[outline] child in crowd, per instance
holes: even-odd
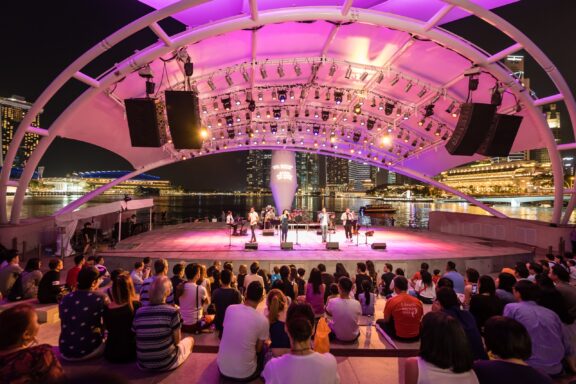
[[[433,271],[432,280],[434,284],[437,284],[439,280],[441,277],[440,273],[442,272],[438,269],[434,269]]]
[[[280,269],[278,266],[274,266],[273,269],[274,274],[271,274],[271,284],[274,285],[274,282],[281,279],[280,273]]]
[[[331,299],[336,298],[339,296],[338,285],[337,283],[332,283],[329,288],[329,295],[327,298],[326,303],[328,303]]]

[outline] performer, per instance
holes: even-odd
[[[281,242],[286,242],[287,240],[288,228],[289,228],[288,223],[290,216],[290,212],[286,209],[285,209],[282,214],[280,218],[281,220]]]
[[[233,235],[236,236],[237,234],[237,226],[238,226],[234,219],[233,215],[231,211],[228,211],[225,220],[226,220],[226,224],[232,228],[233,230]]]
[[[319,213],[318,218],[320,225],[322,236],[322,243],[326,243],[326,240],[328,228],[328,224],[329,218],[325,208],[322,208],[322,211]]]
[[[255,229],[258,224],[259,220],[259,217],[257,213],[254,208],[255,207],[252,207],[248,216],[248,219],[250,223],[251,233],[251,238],[250,243],[256,242]]]
[[[342,214],[341,219],[343,223],[345,231],[346,239],[350,241],[353,241],[352,236],[352,227],[354,219],[354,213],[349,210],[351,209],[347,208],[346,207],[346,211]]]

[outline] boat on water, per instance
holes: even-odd
[[[398,210],[389,204],[376,204],[374,205],[365,205],[367,206],[361,208],[365,214],[391,214],[396,212]]]

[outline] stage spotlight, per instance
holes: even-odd
[[[320,99],[320,90],[317,88],[315,91],[314,98],[316,99]]]
[[[145,83],[145,91],[148,98],[150,96],[148,95],[154,94],[156,84],[150,79],[148,79]]]
[[[231,101],[230,97],[226,97],[228,98],[222,98],[221,101],[225,110],[228,111],[231,109]]]
[[[396,110],[396,116],[399,117],[402,115],[402,108],[400,107],[399,106]]]
[[[293,100],[294,100],[295,96],[295,95],[293,90],[290,90],[289,95],[290,99]]]
[[[305,88],[301,88],[300,97],[301,100],[304,100],[306,97],[307,93]]]
[[[469,81],[468,85],[469,91],[474,91],[478,89],[479,84],[479,80],[477,77],[473,76],[469,76]]]
[[[261,65],[260,68],[260,72],[262,79],[266,79],[268,75],[267,72],[267,71],[264,65]]]
[[[281,103],[285,103],[287,98],[287,94],[286,90],[279,90],[278,93],[278,98]]]
[[[363,126],[365,125],[365,121],[363,118],[360,122],[360,125]]]
[[[247,121],[250,121],[251,119],[251,114],[248,112],[246,112],[245,116]]]
[[[310,116],[310,112],[308,108],[306,108],[305,111],[305,117],[309,117]]]
[[[441,140],[445,140],[444,141],[448,139],[448,133],[446,132],[442,135]]]
[[[373,129],[375,124],[375,120],[369,118],[367,121],[367,128],[368,130],[372,130]]]
[[[455,101],[452,101],[448,107],[447,106],[446,113],[447,113],[451,114],[453,111],[455,107]]]
[[[407,84],[404,90],[407,94],[410,91],[413,86],[413,82],[410,80]]]
[[[268,118],[268,120],[271,116],[270,110],[267,110],[266,113],[266,118]]]
[[[378,105],[378,109],[380,110],[384,110],[384,103],[381,99]]]
[[[230,127],[233,125],[234,119],[233,121],[233,116],[230,115],[225,117],[227,126]]]
[[[361,105],[362,104],[358,103],[354,106],[354,108],[353,112],[357,115],[361,114],[362,112]]]
[[[287,144],[287,141],[285,137],[282,141],[283,144]]]
[[[345,76],[346,79],[350,79],[352,74],[352,67],[349,65],[346,71]]]
[[[391,86],[395,86],[400,80],[400,76],[398,74],[391,80],[390,84]]]
[[[329,76],[333,77],[337,69],[335,62],[334,64],[333,62],[329,70]]]
[[[390,102],[386,102],[385,105],[384,112],[385,110],[385,115],[389,116],[390,115],[393,113],[394,109],[394,103]]]
[[[361,81],[365,81],[366,80],[368,76],[368,72],[365,71],[361,74],[360,79]]]
[[[228,138],[230,139],[234,139],[235,137],[235,133],[234,129],[229,129],[227,130]]]
[[[261,101],[263,100],[263,92],[259,92],[258,95],[258,100]]]
[[[193,75],[193,68],[194,70],[193,64],[190,60],[189,56],[188,58],[184,64],[184,68],[185,76],[190,77]]]
[[[279,109],[273,109],[273,115],[275,120],[279,120],[281,117],[281,109],[277,108]]]
[[[376,81],[379,85],[383,80],[384,78],[384,76],[383,72],[379,72],[379,73],[376,79]]]
[[[252,112],[254,112],[256,108],[256,104],[254,100],[250,100],[248,105],[248,109]]]
[[[331,97],[331,92],[329,88],[326,92],[325,100],[328,101],[330,101]]]
[[[355,133],[354,131],[353,137],[353,139],[352,137],[354,143],[358,143],[359,142],[361,137],[361,133],[357,131]]]
[[[321,112],[322,119],[323,121],[327,121],[329,118],[329,113],[330,112],[322,110],[324,111]]]
[[[334,94],[334,99],[337,105],[341,104],[343,101],[343,92],[337,91],[335,91]]]
[[[383,135],[382,141],[382,145],[387,146],[391,145],[392,141],[391,137],[388,135],[384,136]]]
[[[233,86],[234,83],[232,78],[230,74],[228,72],[225,76],[225,79],[229,87]]]
[[[403,120],[408,120],[410,117],[410,113],[407,111],[406,111],[403,116]]]
[[[241,72],[242,74],[242,76],[245,82],[249,82],[250,81],[250,77],[248,73],[244,67],[243,67]]]
[[[202,107],[202,112],[203,114],[207,114],[208,113],[207,108],[205,105],[203,106]]]
[[[314,115],[315,118],[318,118],[319,116],[318,110],[315,110]]]
[[[279,64],[277,68],[277,72],[279,77],[281,78],[284,77],[285,74],[284,69],[282,65],[283,64]]]
[[[217,101],[214,101],[213,103],[213,107],[214,111],[218,111],[219,110],[219,106]]]
[[[237,95],[235,95],[234,98],[234,102],[236,106],[239,106],[241,103]]]
[[[256,112],[256,116],[259,120],[261,118],[261,114],[260,111],[258,111]]]
[[[276,134],[277,132],[278,127],[277,123],[273,122],[275,123],[271,123],[270,126],[271,132],[272,134]]]
[[[373,96],[372,101],[370,106],[373,108],[375,108],[377,106],[375,96],[374,98]]]
[[[425,105],[425,110],[424,117],[429,117],[433,115],[434,115],[434,109],[435,105],[434,104],[430,104],[426,106]]]
[[[207,80],[207,84],[212,91],[213,91],[217,88],[216,87],[214,83],[212,78],[210,78]]]
[[[460,108],[455,109],[452,113],[451,116],[455,118],[458,117],[459,113],[460,115]]]
[[[427,89],[428,88],[424,87],[418,92],[417,96],[420,98],[421,98],[427,93]]]
[[[423,126],[425,122],[425,120],[423,117],[422,119],[418,121],[418,125],[421,126]]]
[[[320,131],[320,126],[318,125],[313,125],[313,126],[312,130],[314,135],[317,136],[318,136],[318,135]]]
[[[298,63],[294,63],[294,71],[297,76],[300,76],[302,72],[301,69],[300,65]]]
[[[271,97],[272,95],[272,99],[274,102],[277,98],[277,95],[276,90],[272,90]]]
[[[437,129],[434,134],[436,135],[434,136],[440,136],[441,132],[441,130],[442,129],[438,128]]]
[[[240,122],[241,120],[240,116],[238,114],[236,117],[236,122]]]

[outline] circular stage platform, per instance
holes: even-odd
[[[470,267],[475,268],[482,273],[490,273],[498,271],[504,266],[514,266],[516,261],[524,261],[533,259],[532,247],[498,241],[469,237],[449,235],[425,230],[413,230],[402,228],[380,227],[370,227],[369,231],[374,231],[374,236],[368,238],[366,244],[365,230],[361,229],[358,237],[354,236],[353,242],[346,241],[343,227],[338,227],[336,233],[330,235],[329,241],[338,242],[339,250],[327,250],[315,228],[294,230],[289,230],[288,241],[293,243],[294,250],[281,250],[279,233],[272,236],[263,236],[262,231],[257,229],[258,250],[245,250],[245,243],[249,241],[250,236],[229,236],[229,229],[221,223],[187,223],[168,226],[124,239],[113,248],[100,253],[106,257],[106,264],[114,267],[131,268],[133,262],[147,256],[154,258],[167,258],[171,264],[181,261],[210,264],[215,260],[234,262],[236,271],[238,264],[248,264],[256,260],[260,262],[264,268],[269,269],[276,265],[293,264],[309,269],[320,263],[325,263],[329,272],[337,262],[343,262],[349,271],[355,271],[355,262],[370,260],[375,262],[378,270],[382,271],[383,263],[388,262],[409,272],[418,270],[420,262],[427,261],[433,269],[437,268],[443,271],[447,260],[454,261],[461,272]],[[371,249],[372,243],[386,243],[386,250]]]

